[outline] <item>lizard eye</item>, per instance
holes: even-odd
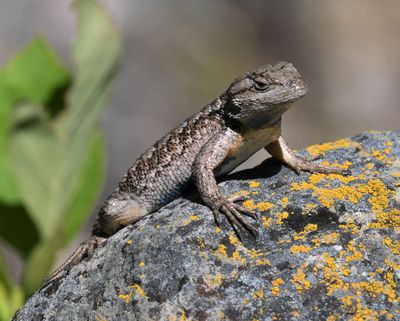
[[[268,83],[265,83],[267,82],[261,80],[255,79],[254,82],[254,86],[257,91],[264,91],[269,87]]]

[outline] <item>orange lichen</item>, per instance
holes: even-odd
[[[133,295],[129,294],[120,294],[118,297],[123,300],[126,302],[124,303],[129,303],[131,299],[131,296]]]
[[[332,233],[326,234],[321,237],[321,242],[325,244],[333,244],[338,242],[340,236],[339,233],[333,232]]]
[[[185,220],[182,222],[182,226],[185,226],[191,223],[192,222],[201,220],[200,219],[200,217],[196,215],[192,215],[188,218],[190,219]]]
[[[292,254],[303,253],[307,253],[309,252],[314,248],[312,247],[302,245],[294,245],[290,247],[290,250]]]
[[[134,295],[136,293],[142,297],[144,298],[148,298],[145,293],[141,286],[138,284],[136,283],[128,287],[131,289],[129,293],[127,294],[119,294],[118,297],[125,301],[127,303],[129,303],[131,299]]]
[[[311,282],[306,279],[306,275],[304,271],[307,267],[308,266],[307,263],[304,263],[298,268],[291,281],[294,285],[295,286],[298,293],[302,293],[303,289],[306,290],[310,288],[311,286]]]
[[[370,170],[375,167],[375,164],[373,163],[367,163],[365,166],[366,168]]]
[[[145,294],[144,290],[142,288],[139,284],[134,284],[129,287],[135,290],[136,290],[137,293],[144,298],[148,298]]]
[[[261,289],[257,291],[252,294],[252,297],[255,299],[262,299],[264,297],[264,293],[263,289]]]
[[[270,216],[269,218],[262,216],[262,224],[264,228],[269,228],[271,224],[272,220],[272,219]]]
[[[311,232],[315,231],[318,229],[318,225],[316,224],[307,224],[302,232],[298,233],[295,233],[293,237],[294,240],[304,240],[307,235]]]
[[[238,249],[235,249],[233,253],[232,252],[232,256],[231,258],[236,261],[243,265],[244,264],[247,262],[246,259],[241,256]]]
[[[315,156],[322,155],[326,152],[328,151],[342,148],[357,147],[359,146],[359,144],[350,140],[346,138],[347,139],[341,139],[334,142],[330,142],[322,144],[314,145],[310,146],[306,149],[311,156]]]
[[[254,200],[250,199],[251,200],[247,200],[242,203],[243,206],[247,209],[251,211],[255,209],[256,207],[255,202],[254,204]]]
[[[287,207],[286,206],[288,205],[288,197],[283,197],[281,200],[281,205],[283,209]]]
[[[280,278],[278,278],[272,281],[271,295],[272,294],[274,296],[279,296],[280,292],[280,285],[284,284],[284,281]]]
[[[267,202],[259,202],[261,203],[257,203],[257,208],[261,211],[265,211],[272,208],[274,205],[273,203]]]
[[[279,225],[283,224],[283,221],[288,218],[289,214],[288,212],[281,212],[283,213],[278,213],[277,216],[277,220],[276,224],[280,224]]]
[[[267,202],[262,202],[255,204],[254,200],[250,199],[251,200],[247,200],[241,204],[245,207],[245,208],[251,211],[257,209],[261,211],[265,211],[273,207],[274,205],[273,203]]]
[[[232,245],[238,244],[241,243],[240,241],[233,232],[229,234],[229,240]]]
[[[357,249],[354,244],[354,241],[352,241],[347,245],[348,249],[351,253],[351,255],[347,256],[345,259],[346,262],[357,261],[363,258],[363,254],[357,250]],[[360,246],[359,247],[360,249]]]
[[[270,261],[264,258],[260,258],[262,259],[257,259],[255,263],[257,265],[266,265],[271,266],[271,265]]]
[[[219,287],[222,283],[224,277],[219,272],[212,276],[207,276],[205,279],[206,284],[211,288],[215,288]]]
[[[249,181],[249,187],[252,188],[256,188],[260,186],[260,182],[255,181],[251,181],[250,183]]]
[[[339,224],[339,228],[346,230],[350,230],[352,234],[357,234],[359,232],[360,228],[357,226],[352,218],[348,218],[345,224]]]
[[[328,252],[324,252],[323,257],[324,261],[324,265],[322,268],[322,272],[324,276],[322,283],[326,285],[327,291],[327,295],[331,296],[335,292],[338,290],[348,290],[348,284],[345,284],[340,277],[340,273],[334,258],[330,256]]]
[[[393,254],[398,255],[400,255],[400,241],[392,241],[392,240],[389,236],[385,236],[384,240],[384,244],[391,250]]]
[[[220,244],[216,251],[216,252],[221,254],[226,257],[228,257],[226,250],[226,246],[224,244]]]

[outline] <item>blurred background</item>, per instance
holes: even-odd
[[[299,148],[324,141],[330,141],[363,131],[400,129],[400,2],[395,0],[379,2],[373,0],[337,1],[287,0],[283,1],[263,0],[201,0],[140,1],[136,0],[101,0],[122,31],[124,47],[122,61],[102,124],[106,136],[108,156],[106,182],[94,214],[106,196],[114,189],[126,170],[143,151],[174,126],[207,104],[224,91],[235,77],[262,64],[285,60],[293,63],[309,85],[309,93],[283,116],[283,135],[292,147]],[[75,17],[70,9],[69,1],[39,0],[0,1],[0,64],[4,64],[8,58],[38,33],[44,35],[71,67],[70,48],[75,30]],[[252,166],[266,157],[266,153],[260,152],[242,167]],[[7,250],[7,259],[18,267],[18,255]],[[72,246],[89,235],[91,222]]]

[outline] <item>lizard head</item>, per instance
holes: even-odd
[[[292,103],[306,94],[307,90],[307,86],[299,73],[291,63],[283,62],[279,62],[273,65],[265,65],[245,74],[234,81],[228,89],[225,94],[228,98],[225,111],[230,118],[246,125],[266,124],[276,122]]]

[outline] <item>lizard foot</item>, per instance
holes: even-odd
[[[302,171],[305,171],[311,173],[334,174],[338,174],[346,176],[351,175],[351,171],[349,169],[345,169],[331,166],[327,166],[312,162],[316,159],[321,158],[318,156],[310,159],[301,157],[297,157],[287,164],[293,170],[298,174]]]
[[[215,219],[217,225],[220,226],[220,214],[223,213],[228,219],[231,225],[237,234],[237,227],[243,227],[256,237],[258,233],[256,229],[253,225],[249,223],[245,216],[246,215],[252,217],[253,219],[257,219],[255,213],[238,204],[236,204],[233,202],[246,199],[246,197],[242,195],[236,195],[226,198],[223,197],[219,200],[213,204],[212,209]]]

